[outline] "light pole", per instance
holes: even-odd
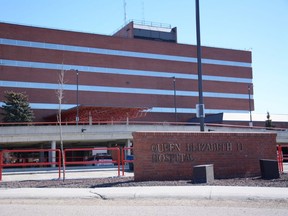
[[[174,76],[175,77],[171,77],[173,78],[173,82],[174,94],[174,101],[175,115],[175,122],[179,121],[178,120],[177,115],[177,110],[176,95],[176,77]]]
[[[249,126],[252,127],[253,127],[252,115],[252,111],[251,96],[251,89],[253,86],[253,84],[248,84],[248,91],[249,101],[249,105],[250,119]]]
[[[78,125],[79,121],[79,73],[77,69],[76,71],[76,88],[77,86],[76,93],[76,104],[77,102],[76,111],[76,125]]]
[[[205,115],[204,110],[203,93],[202,84],[202,72],[201,53],[201,49],[200,30],[200,19],[199,4],[199,0],[196,0],[196,26],[197,44],[197,57],[198,75],[198,84],[199,100],[198,109],[197,109],[200,125],[200,131],[204,131],[204,119]]]

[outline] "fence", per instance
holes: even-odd
[[[277,148],[277,156],[279,171],[281,173],[283,173],[284,169],[283,164],[284,161],[288,161],[288,145],[278,145]],[[285,148],[286,151],[284,151],[286,153],[283,153],[283,148]]]
[[[118,176],[120,176],[120,150],[117,146],[113,148],[81,148],[65,149],[64,152],[64,157],[65,165],[88,165],[107,164],[117,164],[118,168]],[[97,155],[89,157],[84,155],[80,156],[67,156],[68,153],[71,152],[75,154],[75,152],[82,152],[93,151],[97,150],[100,151],[102,150],[107,151],[111,151],[111,155],[98,155],[98,158]]]
[[[125,164],[128,163],[132,164],[134,162],[133,157],[130,159],[126,153],[129,150],[133,150],[133,147],[123,147],[120,155],[120,150],[117,146],[113,148],[84,148],[64,149],[64,161],[65,165],[87,165],[108,164],[110,163],[117,164],[118,170],[118,176],[120,176],[120,164],[122,164],[122,176],[124,176],[125,170]],[[0,151],[0,181],[2,181],[2,176],[3,168],[8,167],[24,167],[47,166],[58,166],[58,178],[61,179],[61,151],[58,149],[30,149],[28,150],[4,150]],[[111,158],[99,157],[100,158],[95,157],[91,158],[84,156],[67,156],[67,152],[79,152],[92,151],[95,150],[100,150],[111,151],[115,155],[111,154]],[[283,165],[283,161],[288,161],[288,145],[277,145],[277,155],[279,170],[280,173],[283,173],[284,169]],[[17,157],[11,157],[10,153],[18,154],[25,153],[27,156]],[[33,157],[26,154],[32,154],[34,153]],[[35,157],[35,153],[39,154],[38,157]],[[284,147],[286,151],[282,152]]]
[[[125,164],[128,163],[132,163],[134,162],[133,157],[128,158],[127,154],[124,153],[128,150],[133,150],[133,147],[125,147],[123,148],[122,149],[122,156],[121,160],[122,164],[122,176],[124,176],[125,168]]]
[[[4,167],[25,167],[46,166],[58,166],[58,177],[60,180],[61,176],[61,153],[59,149],[30,149],[28,150],[4,150],[0,151],[0,181],[2,181],[2,172]],[[19,154],[16,157],[15,154]],[[46,152],[46,157],[45,155]]]

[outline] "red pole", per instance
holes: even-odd
[[[283,174],[284,169],[283,164],[283,150],[281,144],[280,147],[280,155],[281,159],[280,157],[281,161],[281,171]]]
[[[64,163],[63,166],[65,167],[65,171],[63,168],[63,182],[65,180],[66,176],[65,177],[66,167],[66,149],[64,149],[64,154],[63,155],[64,159]],[[61,152],[61,154],[62,154],[62,153]]]
[[[118,157],[117,155],[118,169],[118,178],[120,175],[120,150],[121,149],[117,148],[117,153]]]
[[[125,146],[122,150],[122,155],[121,159],[122,165],[122,176],[124,176],[125,163],[124,159],[125,161],[124,156],[124,154]]]
[[[0,153],[0,181],[2,181],[2,173],[3,167],[2,169],[3,163],[3,155],[1,150]]]
[[[280,173],[283,173],[284,168],[283,167],[283,157],[282,146],[280,145],[277,146],[278,152],[278,164]]]
[[[55,150],[58,152],[58,178],[61,179],[61,151],[58,149]]]

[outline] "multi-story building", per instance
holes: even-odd
[[[166,26],[131,22],[112,36],[20,25],[5,23],[0,23],[0,106],[3,105],[5,91],[25,92],[29,97],[30,105],[34,112],[37,121],[46,121],[57,115],[59,104],[56,92],[59,88],[58,76],[61,71],[65,71],[63,88],[64,94],[62,109],[67,111],[66,118],[71,117],[75,120],[76,110],[80,113],[80,122],[88,112],[92,120],[101,115],[108,120],[117,119],[117,115],[130,115],[144,121],[187,121],[195,116],[198,99],[197,50],[195,45],[177,44],[177,29]],[[202,46],[203,93],[206,115],[227,112],[248,112],[250,108],[254,110],[253,91],[248,94],[248,89],[252,84],[251,51],[246,51]],[[147,113],[139,118],[139,111]]]

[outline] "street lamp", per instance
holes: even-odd
[[[173,78],[173,82],[174,94],[174,101],[175,115],[175,122],[177,122],[178,121],[177,116],[177,110],[176,95],[176,77],[175,76],[171,77]]]
[[[76,71],[76,87],[77,85],[76,94],[76,104],[77,102],[76,111],[76,125],[78,125],[79,121],[79,73],[77,69]]]
[[[252,115],[252,111],[251,96],[251,89],[253,86],[253,84],[248,84],[248,91],[249,101],[249,105],[250,119],[249,126],[252,127],[253,127]]]
[[[199,103],[197,106],[197,114],[199,117],[200,127],[200,131],[203,132],[204,130],[204,119],[205,115],[203,98],[202,79],[202,72],[201,53],[201,49],[200,30],[200,19],[199,4],[199,0],[196,0],[196,27],[197,45],[197,58],[198,76],[198,85],[199,99]]]

